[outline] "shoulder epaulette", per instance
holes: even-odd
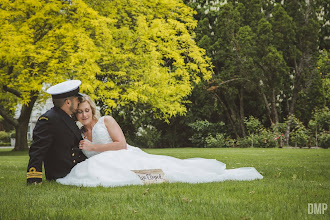
[[[39,117],[38,121],[39,119],[39,121],[42,120],[48,120],[48,118],[44,116],[40,116],[42,117]]]

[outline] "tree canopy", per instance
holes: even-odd
[[[173,142],[178,146],[206,146],[206,138],[211,142],[218,140],[218,146],[248,146],[252,137],[247,124],[258,120],[262,126],[253,132],[261,131],[259,146],[267,146],[263,141],[270,140],[274,146],[274,139],[281,140],[280,146],[284,140],[288,143],[290,132],[299,134],[297,124],[307,126],[315,111],[329,105],[329,95],[328,73],[329,61],[328,57],[329,43],[329,2],[324,0],[309,1],[303,0],[284,1],[278,0],[185,0],[185,3],[197,11],[194,16],[199,21],[195,30],[197,45],[205,49],[214,66],[214,74],[211,80],[195,87],[189,99],[192,104],[187,104],[189,111],[185,117],[177,117],[170,120],[172,124],[166,125],[156,122],[152,124],[156,127],[149,135],[158,130],[163,135],[155,145],[164,146],[173,146]],[[202,144],[196,144],[196,136],[204,134],[204,140],[198,139]],[[307,135],[309,144],[313,143],[313,138]],[[185,133],[173,134],[175,130],[185,131]],[[218,123],[224,123],[225,126],[218,128]],[[215,133],[213,127],[217,127],[218,138]],[[204,131],[196,130],[199,125]],[[299,120],[303,122],[299,124],[294,121]],[[266,128],[271,132],[264,132]],[[221,135],[225,137],[223,142]]]
[[[323,1],[279,1],[257,0],[248,1],[244,0],[236,1],[186,1],[198,11],[197,18],[199,22],[196,32],[198,45],[205,48],[215,67],[215,73],[212,86],[209,91],[212,91],[226,113],[226,121],[230,123],[237,136],[245,136],[246,132],[244,124],[244,117],[251,115],[263,119],[264,123],[276,125],[290,115],[295,114],[297,100],[300,95],[309,91],[313,84],[317,83],[316,65],[318,57],[318,48],[320,36],[321,24],[326,23],[325,14],[320,14],[325,4]]]
[[[133,0],[123,1],[86,1],[103,16],[114,19],[114,29],[112,29],[113,47],[108,57],[102,57],[100,63],[101,71],[98,77],[103,83],[99,97],[103,97],[103,102],[109,106],[124,105],[131,102],[145,103],[154,111],[157,116],[171,116],[185,112],[184,98],[190,93],[194,84],[199,82],[201,78],[207,79],[211,78],[211,67],[203,49],[199,48],[194,41],[194,29],[198,23],[193,18],[194,11],[178,0],[168,1],[137,1]]]
[[[204,50],[195,45],[193,30],[197,24],[193,17],[194,11],[180,1],[169,1],[163,0],[156,3],[145,0],[141,1],[85,1],[79,0],[65,1],[59,0],[49,1],[43,0],[15,1],[3,0],[0,5],[0,83],[1,101],[0,114],[15,126],[27,125],[31,110],[38,97],[45,97],[44,90],[49,86],[68,79],[80,79],[82,83],[81,90],[104,105],[108,112],[114,107],[137,103],[142,103],[152,110],[157,117],[166,118],[178,114],[184,114],[186,110],[184,105],[186,96],[191,92],[193,85],[203,79],[209,79],[211,75],[211,66]],[[23,107],[20,118],[16,121],[12,116],[17,103],[22,103]],[[21,132],[17,132],[17,137],[22,136]]]

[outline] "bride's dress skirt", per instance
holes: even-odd
[[[218,182],[228,180],[247,180],[262,179],[263,177],[255,168],[249,167],[234,169],[227,169],[225,164],[214,159],[193,158],[191,159],[180,159],[168,156],[156,155],[149,154],[136,147],[128,145],[126,150],[100,152],[87,151],[83,151],[88,159],[76,165],[66,177],[57,179],[57,182],[67,185],[86,186],[92,187],[99,186],[111,187],[129,185],[143,185],[142,180],[131,170],[137,170],[160,169],[164,172],[164,179],[168,182],[202,183],[209,182]],[[92,131],[93,143],[98,144],[111,143],[112,140],[104,123],[104,117],[101,117],[94,126]]]
[[[66,177],[57,179],[57,182],[67,185],[86,186],[91,187],[100,186],[111,187],[129,185],[142,185],[143,183],[137,175],[131,170],[161,169],[164,173],[164,179],[169,182],[201,183],[210,182],[218,182],[228,180],[249,180],[262,179],[263,177],[254,167],[248,167],[233,169],[227,169],[225,164],[214,159],[193,158],[189,159],[180,159],[168,156],[147,154],[139,148],[133,147],[128,145],[128,150],[108,151],[95,155],[76,165]]]

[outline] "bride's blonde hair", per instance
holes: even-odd
[[[83,93],[83,97],[81,97],[79,101],[81,102],[79,103],[88,102],[90,106],[92,111],[93,119],[94,119],[98,120],[100,117],[101,116],[99,110],[98,110],[96,105],[88,95],[84,94]]]

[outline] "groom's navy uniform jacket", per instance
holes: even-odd
[[[71,117],[60,108],[54,107],[38,118],[33,134],[33,142],[31,145],[29,152],[30,158],[27,170],[27,183],[42,182],[42,165],[44,162],[45,174],[47,180],[54,180],[66,176],[76,164],[86,159],[86,158],[78,147],[80,139],[82,139],[81,132]]]

